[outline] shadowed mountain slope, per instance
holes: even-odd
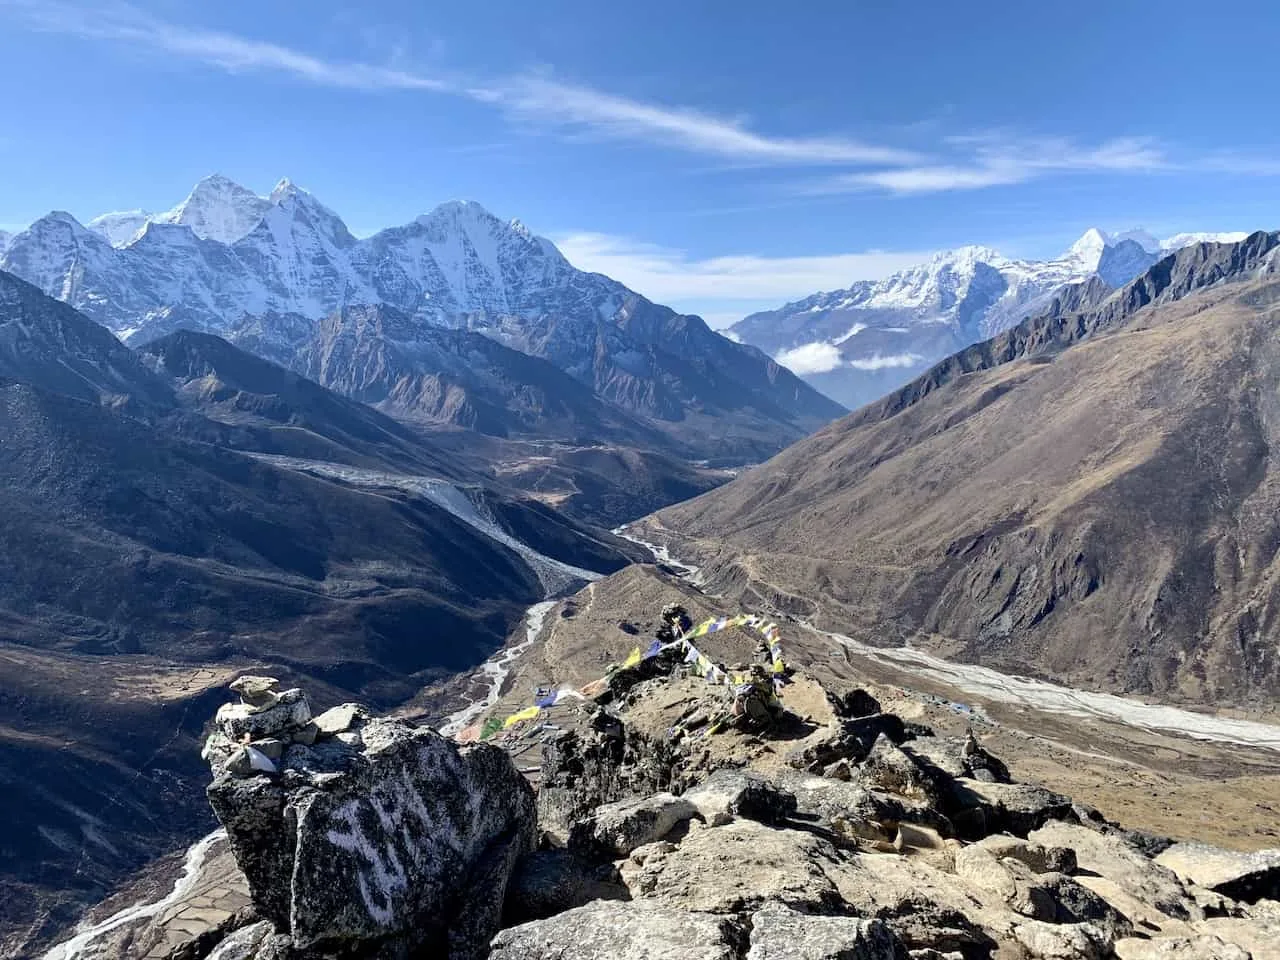
[[[176,333],[138,356],[77,312],[0,272],[0,495],[5,503],[0,544],[0,809],[15,839],[0,852],[0,941],[70,919],[78,901],[100,897],[109,884],[158,854],[188,843],[208,822],[196,800],[200,770],[195,748],[209,688],[237,671],[266,668],[317,682],[329,703],[356,697],[392,707],[431,681],[477,666],[503,642],[531,604],[595,571],[606,573],[626,565],[635,548],[496,483],[395,421],[210,336]]]

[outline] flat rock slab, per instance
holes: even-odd
[[[750,947],[745,960],[905,960],[907,954],[904,945],[883,921],[846,917],[827,917],[806,915],[780,904],[767,904],[753,915]]]
[[[736,960],[739,954],[734,945],[742,935],[728,918],[702,913],[689,912],[654,902],[598,901],[553,917],[502,930],[492,941],[490,960],[600,960],[604,958],[632,960]]]
[[[1115,952],[1119,960],[1254,960],[1251,954],[1240,946],[1228,943],[1213,935],[1197,935],[1199,936],[1150,939],[1129,938],[1115,943]]]
[[[345,703],[334,707],[314,717],[313,722],[319,736],[334,736],[350,729],[359,722],[369,718],[369,713],[364,707],[355,703]]]
[[[798,807],[795,796],[757,775],[737,770],[722,770],[714,773],[702,783],[689,789],[683,796],[709,825],[716,826],[726,823],[737,817],[743,817],[765,823],[779,823],[795,813]]]
[[[728,913],[754,909],[768,900],[791,904],[813,913],[834,912],[841,906],[838,891],[824,869],[839,863],[846,855],[824,839],[803,831],[770,828],[750,820],[737,820],[714,829],[695,826],[676,848],[664,852],[661,843],[635,853],[647,853],[641,865],[624,864],[621,877],[635,899],[656,899],[685,910]]]
[[[1074,853],[1080,868],[1111,882],[1123,899],[1113,896],[1116,906],[1132,917],[1136,912],[1125,900],[1131,898],[1134,903],[1143,905],[1159,915],[1184,920],[1200,919],[1204,914],[1174,872],[1153,861],[1119,837],[1106,835],[1078,825],[1059,823],[1051,823],[1031,833],[1029,839],[1046,847],[1070,848]]]
[[[1236,900],[1251,903],[1263,898],[1280,899],[1280,848],[1248,853],[1228,850],[1201,843],[1184,842],[1173,844],[1155,858],[1155,862],[1171,870],[1182,879]]]

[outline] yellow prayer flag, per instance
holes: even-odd
[[[504,727],[509,727],[519,722],[535,719],[540,714],[540,709],[536,706],[531,706],[521,711],[508,716],[504,722]]]

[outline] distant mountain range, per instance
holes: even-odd
[[[714,593],[782,606],[786,612],[872,644],[917,647],[1017,674],[1042,676],[1074,686],[1148,695],[1161,699],[1272,710],[1280,687],[1275,638],[1280,600],[1280,466],[1275,394],[1280,375],[1280,233],[1258,232],[1237,243],[1195,242],[1161,259],[1116,292],[1097,276],[1059,291],[1043,311],[934,365],[926,373],[712,492],[658,512],[647,534],[698,565]]]
[[[987,247],[972,246],[937,254],[930,261],[878,281],[861,281],[846,289],[816,294],[774,310],[750,315],[729,329],[730,336],[762,349],[838,402],[852,409],[881,396],[927,369],[931,364],[965,346],[994,335],[1043,310],[1063,287],[1097,277],[1113,289],[1122,286],[1170,252],[1199,241],[1237,242],[1246,234],[1180,234],[1163,242],[1140,230],[1113,235],[1091,228],[1062,255],[1049,261],[1012,260]]]
[[[83,224],[67,213],[52,212],[6,242],[0,266],[75,307],[134,346],[183,328],[220,335],[311,376],[322,369],[329,382],[385,404],[395,412],[506,433],[561,416],[527,409],[541,396],[551,402],[569,392],[544,375],[553,367],[580,383],[600,401],[647,421],[648,433],[699,459],[760,460],[842,413],[840,408],[758,350],[716,335],[701,320],[653,303],[610,278],[575,269],[554,246],[516,221],[501,221],[475,203],[450,202],[402,226],[357,240],[333,211],[286,179],[265,198],[216,175],[199,182],[185,201],[166,214],[112,213]],[[548,362],[513,370],[516,358],[444,331],[480,333],[494,343]],[[485,388],[442,358],[460,350],[481,361]],[[337,356],[366,360],[376,352],[380,369],[339,370]],[[523,409],[510,410],[490,388],[504,380],[498,394],[522,394]],[[369,323],[367,308],[386,308]],[[610,419],[598,409],[586,419]]]

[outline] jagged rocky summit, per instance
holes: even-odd
[[[774,725],[707,731],[723,695],[677,660],[661,657],[614,672],[593,697],[575,702],[550,721],[512,728],[499,745],[457,745],[437,733],[345,704],[312,719],[304,694],[256,677],[236,682],[243,702],[223,707],[205,751],[216,776],[208,792],[252,893],[254,911],[171,950],[173,960],[287,960],[491,957],[495,960],[851,960],[1108,960],[1263,960],[1280,955],[1280,851],[1243,854],[1126,831],[1090,809],[1035,785],[1011,782],[1007,768],[972,735],[946,738],[882,710],[865,690],[832,692],[798,672],[780,694],[784,711]],[[541,745],[542,763],[530,771],[538,797],[511,760]]]

